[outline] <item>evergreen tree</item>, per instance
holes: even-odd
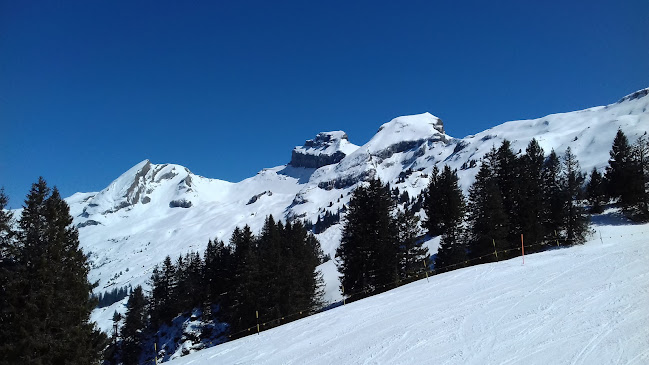
[[[354,191],[350,200],[343,228],[341,243],[336,252],[338,270],[341,275],[341,284],[346,294],[376,291],[383,288],[387,285],[395,282],[398,277],[398,247],[394,219],[392,215],[393,202],[390,196],[390,191],[377,179],[371,179]]]
[[[150,280],[151,290],[149,303],[151,319],[151,324],[154,329],[158,327],[165,322],[170,323],[173,318],[177,313],[175,300],[177,299],[176,295],[176,268],[168,255],[163,262],[162,267],[155,266]]]
[[[467,259],[467,250],[463,235],[464,230],[461,223],[457,222],[455,226],[449,226],[444,234],[442,235],[437,254],[435,255],[434,266],[437,273],[464,267]]]
[[[2,316],[2,327],[11,329],[13,336],[6,337],[3,333],[0,351],[3,355],[0,362],[10,364],[26,363],[33,364],[91,364],[99,362],[106,338],[90,321],[90,313],[96,304],[91,296],[93,285],[86,279],[89,269],[87,258],[79,247],[78,232],[72,225],[69,209],[56,188],[50,191],[44,179],[40,178],[32,187],[27,197],[20,220],[16,258],[18,270],[7,285],[7,306]]]
[[[614,199],[618,198],[623,204],[632,201],[629,195],[628,183],[633,170],[631,158],[632,158],[632,151],[626,135],[618,128],[610,153],[609,165],[606,169],[606,185],[608,194],[610,198]]]
[[[438,167],[434,166],[430,176],[428,186],[423,195],[424,197],[423,207],[426,214],[427,218],[424,222],[424,225],[427,230],[429,235],[434,236],[440,235],[444,232],[442,219],[444,215],[443,210],[446,205],[444,200],[440,191],[440,173]]]
[[[396,219],[398,235],[397,239],[400,245],[399,250],[399,272],[401,280],[405,280],[422,272],[426,268],[429,255],[427,247],[423,246],[419,239],[421,235],[421,231],[419,227],[419,219],[412,211],[407,210],[398,213]]]
[[[9,297],[19,294],[15,291],[16,275],[20,271],[16,261],[16,247],[14,239],[15,234],[13,230],[13,216],[10,211],[4,211],[8,203],[8,198],[4,193],[4,189],[0,189],[0,348],[2,343],[8,343],[14,335],[13,330],[8,324],[12,322],[13,318],[20,310],[11,306],[16,304],[16,300],[10,300]],[[0,355],[0,363],[5,363],[2,359],[4,355]]]
[[[586,187],[586,196],[591,206],[590,209],[590,213],[598,214],[603,212],[603,204],[605,201],[606,192],[603,177],[597,170],[595,167],[591,172],[590,177],[588,183]]]
[[[563,215],[565,218],[563,228],[568,244],[572,245],[577,244],[583,244],[588,231],[589,224],[589,220],[581,203],[583,196],[583,186],[585,179],[584,175],[580,170],[579,163],[569,147],[565,151],[562,168],[562,187],[566,201],[564,208],[565,211]]]
[[[435,236],[445,233],[448,227],[454,227],[458,221],[462,221],[465,211],[465,203],[463,194],[459,186],[459,180],[457,176],[457,170],[452,170],[447,164],[441,173],[438,173],[435,167],[431,176],[425,202],[425,209],[426,213],[429,218],[426,222],[429,234]]]
[[[143,290],[141,286],[137,286],[132,292],[129,297],[127,305],[127,311],[125,315],[124,324],[121,333],[122,342],[121,343],[121,357],[124,365],[133,365],[138,364],[144,338],[143,332],[147,324],[146,299]]]
[[[564,238],[559,235],[564,222],[565,212],[564,206],[566,205],[567,198],[561,182],[561,161],[557,154],[552,150],[544,163],[543,172],[543,190],[544,194],[543,205],[543,222],[546,234],[546,239],[552,238],[557,239]]]
[[[475,181],[469,191],[468,217],[469,221],[468,243],[469,259],[483,258],[479,262],[488,262],[496,260],[495,255],[489,256],[494,250],[494,243],[498,251],[503,251],[513,247],[507,240],[509,231],[509,220],[506,212],[496,176],[496,151],[493,147],[484,157]],[[508,254],[503,253],[499,258],[510,256],[514,253]]]
[[[520,227],[520,232],[524,234],[526,244],[533,245],[541,242],[547,234],[543,223],[544,217],[543,167],[544,163],[544,152],[536,140],[532,139],[528,145],[524,154],[519,160],[519,196],[516,209],[516,214]]]
[[[515,238],[519,235],[520,229],[519,217],[517,213],[517,206],[519,202],[519,184],[518,186],[519,165],[518,160],[511,148],[511,143],[505,139],[495,154],[495,166],[494,173],[496,178],[496,182],[502,198],[503,206],[509,220],[509,239]]]
[[[232,317],[228,320],[234,332],[255,326],[255,312],[259,310],[260,277],[259,270],[259,260],[257,254],[255,238],[251,231],[249,226],[245,225],[243,229],[235,228],[230,240],[230,245],[233,249],[234,263],[233,268],[234,278],[232,298],[232,307],[228,314]]]
[[[628,191],[626,197],[623,201],[623,207],[628,217],[636,221],[644,222],[649,220],[649,140],[647,137],[647,131],[645,134],[639,137],[632,147],[632,152],[629,176],[627,183],[627,187]]]
[[[203,277],[206,293],[206,298],[208,303],[221,305],[222,309],[232,304],[226,300],[232,295],[234,274],[233,271],[233,265],[232,252],[229,247],[226,247],[223,241],[212,241],[210,240],[206,249]]]

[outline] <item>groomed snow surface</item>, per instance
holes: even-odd
[[[520,258],[461,269],[418,281],[397,289],[254,335],[191,354],[170,362],[174,365],[249,364],[603,364],[649,364],[649,225],[632,225],[611,222],[612,216],[603,216],[593,228],[597,231],[585,245],[548,251],[526,256],[524,266]]]

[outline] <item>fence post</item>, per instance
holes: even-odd
[[[428,269],[426,266],[426,259],[424,259],[423,262],[424,267],[425,271],[425,275],[426,275],[427,282],[429,282]]]
[[[557,234],[556,230],[554,231],[555,235],[555,236],[557,247],[559,247],[558,235]]]
[[[345,294],[344,286],[341,286],[342,290],[343,301],[343,305],[347,304],[346,303]]]
[[[494,252],[496,260],[497,261],[498,261],[497,250],[496,251],[495,239],[492,239],[493,244],[494,248]]]
[[[155,363],[156,365],[158,364],[157,359],[157,344],[158,343],[154,342],[154,355]]]
[[[523,266],[524,264],[524,247],[523,234],[521,234],[521,246],[522,254]]]
[[[258,310],[256,310],[256,316],[257,328],[258,334],[259,336],[260,328],[258,318]]]

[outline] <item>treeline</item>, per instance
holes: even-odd
[[[93,294],[93,296],[97,301],[97,308],[101,308],[109,306],[125,298],[132,292],[132,288],[129,286],[124,286],[119,288],[114,288],[98,294]]]
[[[288,321],[287,316],[301,311],[305,317],[322,307],[323,284],[321,276],[316,267],[322,262],[323,256],[319,241],[299,222],[276,222],[272,216],[268,216],[260,233],[255,236],[248,226],[235,229],[227,246],[223,241],[209,241],[202,258],[197,251],[173,260],[168,256],[161,265],[154,268],[150,281],[151,290],[148,295],[138,286],[130,295],[121,333],[111,347],[109,363],[137,364],[144,341],[154,337],[162,325],[169,324],[174,317],[200,307],[208,318],[229,324],[229,333],[236,335],[240,331],[256,326],[258,313],[260,321],[277,320],[267,325],[278,325]]]
[[[552,243],[552,247],[583,244],[589,232],[590,213],[602,213],[604,205],[611,202],[618,205],[629,218],[638,221],[649,221],[649,145],[646,133],[631,146],[622,131],[618,131],[611,150],[609,164],[604,175],[593,169],[589,178],[581,170],[578,160],[568,147],[561,157],[553,150],[547,155],[534,138],[524,151],[514,152],[506,139],[498,148],[494,147],[482,158],[479,170],[466,198],[460,188],[457,171],[445,165],[441,171],[436,166],[432,171],[428,186],[419,197],[410,199],[408,210],[408,197],[372,178],[353,192],[347,214],[344,218],[341,244],[336,253],[338,269],[341,274],[341,289],[347,297],[359,298],[398,285],[423,269],[422,262],[428,253],[418,243],[417,218],[414,213],[422,206],[427,218],[422,224],[429,236],[441,236],[440,245],[433,261],[435,272],[504,259],[520,254],[521,239],[531,252],[538,251]],[[405,209],[396,208],[397,203],[404,203]]]

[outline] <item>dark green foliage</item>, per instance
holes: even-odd
[[[524,233],[526,244],[531,245],[542,242],[547,234],[546,228],[543,223],[544,217],[544,201],[543,180],[544,152],[536,140],[532,139],[526,149],[525,154],[520,157],[519,162],[519,180],[518,184],[519,190],[518,200],[515,213],[519,227],[519,232]]]
[[[632,200],[629,194],[628,183],[633,170],[631,161],[632,155],[631,147],[625,134],[618,128],[610,153],[609,165],[606,169],[607,192],[609,197],[613,199],[618,199],[624,204]]]
[[[97,295],[92,295],[98,300],[97,308],[102,308],[113,304],[125,298],[129,295],[129,291],[127,286],[123,286],[125,287],[115,288],[111,289]]]
[[[175,316],[178,312],[175,310],[179,307],[175,304],[178,299],[176,295],[176,288],[177,284],[176,277],[176,268],[168,255],[164,261],[161,267],[154,267],[150,281],[151,289],[150,300],[149,304],[150,308],[151,323],[154,328],[156,328],[163,323],[169,323]]]
[[[414,276],[420,273],[427,268],[427,263],[429,256],[428,249],[420,242],[421,231],[419,227],[419,218],[411,211],[398,212],[396,221],[398,234],[397,240],[400,244],[399,251],[399,274],[401,279],[404,280]]]
[[[322,233],[331,226],[340,222],[340,212],[332,213],[327,209],[322,217],[318,216],[317,222],[313,225],[313,232],[316,234]]]
[[[87,279],[89,268],[86,257],[79,247],[78,232],[73,227],[68,205],[61,199],[57,189],[50,190],[43,178],[31,186],[19,223],[20,230],[11,250],[15,252],[10,278],[6,284],[6,296],[2,316],[2,329],[0,333],[0,364],[98,364],[106,340],[105,336],[94,327],[94,323],[89,322],[90,313],[97,303],[90,298],[93,286]]]
[[[563,225],[565,213],[564,208],[567,198],[562,188],[561,177],[561,161],[553,149],[544,162],[543,173],[543,190],[544,194],[543,213],[543,222],[545,229],[546,237],[550,235],[554,238],[558,238],[558,231]]]
[[[142,349],[142,344],[144,337],[144,331],[147,325],[147,315],[146,308],[147,302],[141,286],[137,286],[131,293],[127,305],[127,310],[124,321],[124,325],[121,331],[121,356],[122,360],[125,365],[133,365],[138,364],[139,357]]]
[[[465,262],[468,258],[463,229],[461,223],[454,226],[449,226],[445,233],[442,235],[439,248],[435,257],[434,266],[437,273],[460,268],[466,266]]]
[[[205,291],[206,303],[217,304],[223,306],[227,305],[228,293],[232,286],[233,276],[231,274],[233,270],[233,254],[230,247],[226,247],[223,241],[214,241],[210,240],[205,251],[205,261],[203,271],[203,279]]]
[[[397,280],[399,263],[398,254],[397,232],[392,214],[393,204],[389,189],[377,179],[371,179],[353,192],[343,226],[341,243],[336,252],[336,256],[338,260],[338,270],[341,275],[341,283],[345,293],[353,293],[370,292],[381,289]]]
[[[626,199],[622,199],[623,209],[628,217],[636,221],[643,222],[649,221],[649,140],[646,132],[632,145],[632,152],[629,175],[629,179],[627,182],[627,190]]]
[[[496,150],[493,149],[485,155],[475,181],[469,191],[468,217],[469,221],[469,232],[468,243],[469,259],[476,259],[494,252],[494,240],[497,250],[502,251],[513,247],[507,240],[509,232],[509,218],[506,212],[496,176]],[[476,262],[487,262],[495,260],[495,256],[487,256]]]
[[[511,144],[508,140],[504,140],[498,149],[495,155],[494,175],[501,195],[504,209],[510,221],[510,226],[509,239],[516,237],[520,231],[517,206],[520,200],[518,179],[519,171],[519,166],[517,158],[511,148]]]
[[[562,180],[562,191],[565,197],[564,214],[564,223],[561,229],[565,234],[568,245],[583,244],[588,231],[589,219],[581,202],[583,198],[583,187],[585,179],[583,174],[580,170],[579,163],[569,147],[565,151],[563,160],[561,176]]]
[[[595,167],[591,172],[590,177],[588,183],[586,187],[586,196],[590,204],[590,213],[598,214],[603,212],[603,205],[606,199],[606,194],[604,180],[602,175],[598,172]]]
[[[454,227],[457,222],[462,220],[465,212],[465,203],[464,198],[458,184],[457,170],[452,170],[446,165],[440,174],[436,166],[432,171],[427,191],[425,194],[425,199],[424,208],[428,218],[425,223],[429,234],[433,236],[441,235],[446,232],[447,228]]]

